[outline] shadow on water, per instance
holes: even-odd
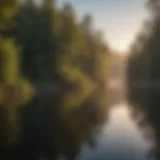
[[[84,146],[80,155],[77,159],[78,160],[129,160],[146,160],[147,158],[148,151],[150,150],[151,144],[150,144],[143,139],[140,131],[137,127],[137,126],[134,122],[130,117],[129,110],[126,104],[124,103],[115,106],[111,109],[108,122],[104,127],[102,132],[98,139],[98,145],[94,148],[89,148],[88,146]]]

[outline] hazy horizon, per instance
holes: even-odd
[[[119,52],[120,53],[126,53],[129,45],[134,38],[135,35],[139,30],[144,19],[145,19],[147,11],[145,7],[145,0],[134,0],[136,1],[130,0],[111,0],[113,1],[107,0],[98,0],[100,1],[94,0],[57,0],[58,5],[60,5],[65,2],[71,2],[76,9],[76,12],[77,10],[79,16],[82,16],[84,13],[89,12],[93,15],[94,19],[95,26],[103,31],[105,35],[106,43],[109,43],[110,47],[114,50]]]

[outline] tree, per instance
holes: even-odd
[[[92,29],[93,25],[93,17],[88,13],[89,14],[85,14],[82,22],[82,27],[85,29],[86,33],[91,33],[91,32],[93,28]]]
[[[32,95],[31,96],[32,91],[31,87],[28,83],[22,76],[20,73],[20,57],[19,52],[20,52],[18,44],[16,42],[10,32],[14,26],[15,22],[14,23],[15,16],[17,12],[18,2],[15,0],[8,0],[6,1],[2,1],[0,4],[0,37],[1,35],[0,42],[0,62],[1,60],[0,67],[0,100],[1,98],[0,105],[0,143],[1,147],[2,147],[15,144],[17,140],[17,135],[18,137],[20,127],[18,122],[19,118],[18,111],[19,113],[19,107],[20,107],[30,99]]]
[[[160,101],[159,100],[160,92],[159,87],[160,69],[159,71],[160,45],[159,47],[160,39],[160,33],[159,28],[160,22],[159,11],[157,10],[159,7],[159,1],[149,1],[149,7],[151,8],[152,14],[150,23],[150,27],[146,26],[149,28],[148,32],[145,32],[145,34],[149,34],[143,39],[143,41],[136,40],[136,45],[132,48],[131,52],[132,52],[130,56],[129,57],[127,74],[128,84],[128,99],[130,104],[139,115],[143,114],[144,116],[139,120],[145,124],[149,124],[154,131],[155,147],[154,156],[156,156],[156,159],[160,160],[160,154],[159,150],[160,146],[160,132],[159,113],[160,109],[159,108]],[[136,48],[139,42],[141,46],[141,50]],[[140,116],[135,116],[138,117]]]
[[[23,109],[21,111],[21,129],[22,131],[19,137],[21,141],[12,149],[16,150],[16,159],[36,159],[42,157],[46,157],[49,159],[57,159],[58,155],[63,155],[68,159],[74,159],[79,153],[84,142],[90,142],[95,139],[95,134],[99,132],[102,125],[105,122],[107,109],[106,102],[106,78],[107,61],[109,49],[100,35],[99,32],[91,29],[89,35],[81,23],[77,19],[76,12],[70,4],[65,4],[63,8],[59,10],[51,0],[46,1],[42,1],[42,5],[39,6],[35,5],[34,1],[27,1],[20,5],[20,10],[16,18],[16,25],[12,32],[21,47],[22,64],[21,69],[23,74],[36,86],[37,83],[49,83],[60,87],[59,91],[54,93],[43,92],[40,97],[36,94],[30,103],[25,104]],[[93,28],[92,23],[90,28]]]

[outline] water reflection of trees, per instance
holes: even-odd
[[[75,11],[71,4],[65,4],[60,8],[56,7],[53,0],[42,0],[42,5],[37,6],[34,0],[21,1],[13,0],[7,0],[0,2],[0,35],[0,46],[4,46],[1,40],[11,36],[22,48],[21,52],[22,64],[20,69],[27,78],[34,84],[41,83],[47,83],[55,85],[58,89],[53,94],[48,90],[37,96],[37,93],[40,89],[33,85],[35,89],[35,95],[28,105],[27,103],[24,108],[20,110],[15,107],[15,103],[11,103],[10,99],[6,99],[9,104],[9,108],[6,104],[1,104],[0,109],[0,159],[7,160],[11,158],[15,160],[35,160],[43,156],[51,160],[55,160],[60,155],[64,155],[68,160],[73,160],[80,151],[82,144],[86,142],[93,144],[95,134],[99,133],[101,126],[106,122],[108,110],[106,100],[106,80],[107,60],[109,51],[109,47],[106,45],[101,32],[95,29],[92,23],[92,16],[86,13],[80,22]],[[0,74],[0,83],[2,87],[6,83],[2,73],[6,76],[5,71],[13,66],[11,62],[1,57]],[[6,52],[10,59],[13,57],[12,63],[17,57],[16,49],[6,44],[7,48],[0,47],[0,55]],[[14,134],[18,135],[18,141],[7,144],[4,141],[13,136]],[[18,118],[22,125],[15,125],[11,122],[13,118]],[[19,134],[15,128],[22,131]],[[3,32],[7,32],[7,34],[2,35]],[[12,13],[17,15],[12,16]]]
[[[107,76],[108,74],[108,78],[107,97],[106,95],[108,104],[111,107],[122,102],[124,100],[125,96],[125,90],[124,81],[125,73],[126,57],[119,54],[112,54],[110,57],[108,67]]]
[[[144,136],[148,139],[154,140],[153,155],[159,160],[160,158],[160,115],[159,117],[160,111],[160,44],[160,32],[159,28],[160,24],[159,10],[158,12],[152,12],[151,18],[144,26],[142,32],[139,33],[134,43],[131,47],[131,53],[128,58],[127,75],[127,96],[128,100],[131,110],[131,114],[133,118],[137,123],[138,126],[143,130]],[[152,11],[156,11],[154,10],[157,9],[159,1],[150,1],[149,6]]]

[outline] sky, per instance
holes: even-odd
[[[129,45],[134,38],[136,34],[140,29],[142,24],[145,19],[147,14],[147,9],[146,11],[145,4],[146,0],[57,0],[57,3],[61,5],[62,3],[67,2],[71,2],[76,9],[80,18],[84,13],[88,12],[92,13],[92,14],[94,18],[95,27],[102,30],[104,33],[105,39],[112,49],[117,50],[121,53],[126,53],[129,46]]]

